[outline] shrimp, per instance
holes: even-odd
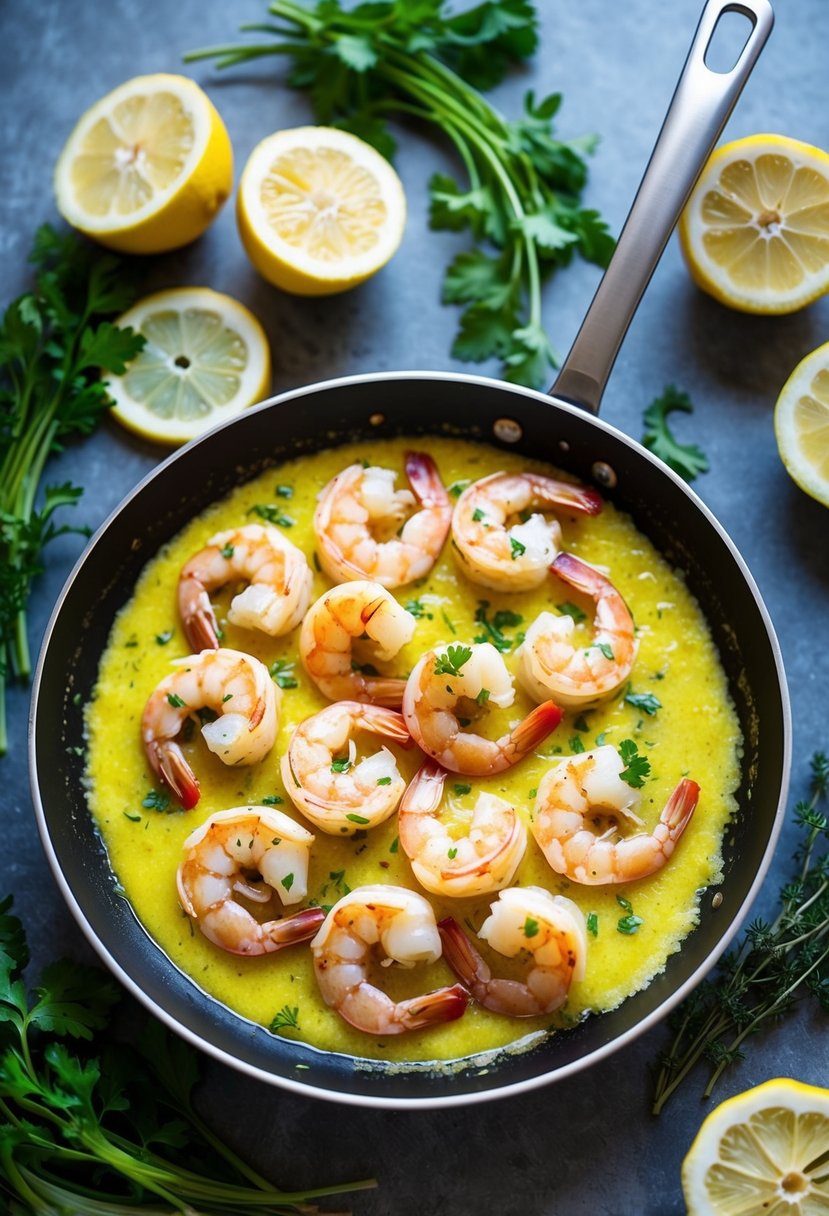
[[[394,754],[386,747],[359,760],[353,734],[361,729],[410,747],[412,741],[402,715],[394,710],[353,701],[333,703],[303,721],[295,730],[281,762],[282,775],[286,790],[297,808],[320,829],[330,834],[352,834],[360,828],[371,828],[383,822],[394,813],[405,789],[405,781],[399,772]]]
[[[216,812],[208,817],[184,842],[185,856],[177,870],[177,887],[183,910],[197,922],[203,934],[216,945],[234,954],[255,955],[274,952],[285,946],[312,938],[325,918],[321,908],[309,908],[281,919],[260,922],[234,898],[238,894],[259,905],[269,902],[275,892],[284,906],[299,903],[306,897],[310,852],[315,836],[278,809],[249,805]]]
[[[401,704],[405,680],[366,674],[358,669],[351,652],[355,640],[366,638],[375,644],[372,656],[381,661],[390,660],[412,638],[416,624],[416,618],[404,609],[385,588],[375,582],[356,580],[335,587],[322,595],[311,607],[304,618],[299,639],[299,650],[303,665],[322,693],[332,701],[351,700],[370,702],[395,708]]]
[[[443,797],[446,771],[432,761],[426,761],[406,790],[400,805],[398,820],[400,844],[410,860],[414,875],[425,889],[435,894],[456,897],[479,896],[506,887],[512,880],[525,852],[528,832],[512,805],[497,796],[484,792],[478,795],[468,834],[457,838],[450,834],[437,816]]]
[[[595,603],[592,643],[586,647],[575,647],[571,640],[575,626],[572,616],[543,612],[532,622],[517,653],[519,663],[518,680],[533,698],[541,700],[551,697],[564,706],[585,706],[613,695],[628,679],[638,652],[638,641],[635,637],[633,618],[622,596],[606,576],[569,553],[560,553],[552,563],[551,570],[571,587],[591,597]]]
[[[559,762],[546,773],[539,784],[532,832],[552,870],[580,884],[597,885],[634,881],[655,873],[668,861],[696,808],[700,788],[693,780],[682,779],[669,798],[652,833],[643,830],[629,836],[619,835],[619,818],[643,827],[636,810],[641,796],[620,778],[625,765],[614,747],[606,745]]]
[[[220,648],[176,660],[177,670],[163,679],[148,698],[142,717],[141,734],[148,761],[156,776],[167,784],[186,809],[194,807],[200,798],[199,784],[176,739],[187,721],[201,708],[209,708],[219,715],[215,721],[203,723],[201,732],[209,749],[225,764],[234,766],[258,763],[269,752],[276,738],[281,695],[264,664],[254,657],[238,651]]]
[[[557,518],[538,513],[526,514],[534,508],[552,509],[558,507],[567,511],[594,515],[602,511],[602,499],[596,491],[585,486],[562,482],[539,474],[498,472],[473,483],[459,497],[452,516],[452,535],[455,554],[464,573],[475,583],[506,592],[519,592],[536,588],[544,582],[561,540],[561,527]]]
[[[247,579],[249,585],[232,600],[228,614],[229,622],[244,628],[257,629],[271,636],[279,636],[292,630],[302,619],[311,601],[313,576],[303,553],[286,539],[275,527],[251,524],[214,535],[205,547],[190,558],[181,569],[178,587],[179,609],[188,643],[195,650],[219,648],[218,626],[209,595],[232,580]]]
[[[387,588],[396,588],[428,574],[439,556],[450,527],[452,505],[433,460],[428,454],[410,451],[405,454],[405,470],[412,490],[394,490],[395,473],[389,469],[353,464],[337,475],[320,493],[314,517],[314,526],[321,565],[326,574],[336,583],[362,578],[374,580]]]
[[[515,1017],[529,1017],[552,1013],[564,1004],[572,982],[584,979],[587,948],[586,922],[583,913],[576,903],[566,897],[553,895],[543,888],[531,886],[501,891],[478,935],[500,954],[511,958],[523,951],[529,952],[533,964],[524,982],[493,977],[489,967],[455,920],[449,916],[439,924],[446,960],[476,1001],[494,1012]]]
[[[437,989],[422,996],[396,1002],[368,981],[368,972],[372,946],[378,943],[386,954],[385,965],[395,962],[408,969],[419,963],[433,963],[441,956],[442,948],[433,910],[425,897],[399,886],[376,884],[357,888],[338,901],[331,910],[311,944],[316,976],[323,1000],[353,1026],[366,1033],[381,1035],[397,1034],[456,1019],[464,1013],[468,998],[465,989],[459,984]]]
[[[406,684],[403,702],[403,713],[410,733],[420,747],[443,767],[453,772],[476,776],[482,776],[502,771],[520,760],[559,724],[563,713],[551,700],[539,705],[510,732],[493,741],[463,729],[460,719],[471,720],[490,704],[504,709],[512,704],[515,694],[512,680],[501,654],[488,642],[468,646],[441,646],[424,654],[414,668]]]

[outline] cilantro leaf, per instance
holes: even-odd
[[[661,396],[653,400],[643,413],[644,430],[643,441],[644,445],[679,475],[689,482],[694,480],[698,475],[709,470],[709,459],[696,444],[683,445],[675,437],[668,423],[668,416],[674,412],[693,413],[693,407],[689,395],[668,384]]]

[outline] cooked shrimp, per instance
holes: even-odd
[[[297,904],[306,897],[309,860],[314,836],[281,811],[261,806],[243,806],[211,814],[184,842],[185,856],[177,871],[178,894],[184,911],[197,922],[203,934],[215,944],[234,954],[256,955],[273,952],[285,946],[312,938],[325,917],[320,908],[309,908],[282,919],[260,922],[234,898],[239,895],[257,904],[268,903],[276,892],[283,905]]]
[[[472,581],[497,590],[518,592],[533,589],[544,582],[561,540],[561,526],[557,518],[532,510],[539,507],[549,513],[555,508],[592,515],[601,512],[602,500],[596,491],[585,486],[566,483],[539,474],[498,472],[473,483],[459,497],[452,516],[452,536],[456,555],[463,571]]]
[[[423,750],[445,768],[453,772],[477,776],[499,772],[518,762],[558,725],[562,716],[561,710],[550,701],[538,706],[509,733],[493,741],[463,728],[460,719],[472,720],[489,704],[505,709],[515,700],[513,683],[502,656],[489,642],[469,646],[442,646],[423,655],[414,668],[406,684],[403,702],[403,713],[411,735]]]
[[[509,886],[526,850],[527,832],[514,807],[500,797],[484,792],[478,794],[468,834],[455,838],[438,817],[443,797],[446,771],[432,761],[426,761],[409,785],[400,804],[398,820],[400,844],[411,862],[414,875],[426,890],[443,896],[464,897],[483,895]]]
[[[396,1002],[368,981],[368,969],[373,946],[378,943],[387,956],[383,961],[387,965],[392,961],[410,969],[418,963],[434,963],[441,955],[441,942],[432,908],[423,896],[402,887],[378,884],[364,886],[353,890],[334,905],[311,944],[316,975],[323,1000],[354,1027],[366,1033],[382,1035],[398,1034],[458,1018],[465,1012],[468,993],[459,985],[444,987],[418,997]]]
[[[613,695],[628,679],[638,651],[638,641],[635,637],[633,618],[622,596],[606,576],[569,553],[560,553],[552,563],[551,570],[568,585],[592,598],[596,604],[592,642],[586,647],[575,647],[571,640],[576,625],[571,615],[543,612],[532,622],[518,651],[519,668],[518,679],[530,695],[539,701],[551,697],[564,706],[584,706]]]
[[[292,630],[301,620],[311,602],[313,575],[302,551],[288,541],[276,527],[251,524],[215,534],[205,547],[190,558],[181,569],[178,588],[179,609],[188,643],[196,650],[219,647],[218,626],[209,595],[232,580],[245,579],[249,585],[232,599],[228,613],[229,622],[244,628],[257,629],[271,636],[279,636]]]
[[[391,660],[412,637],[417,620],[400,605],[387,590],[375,582],[356,580],[338,586],[323,594],[311,607],[304,618],[299,640],[299,650],[303,665],[322,693],[332,701],[355,700],[393,707],[401,705],[406,680],[367,674],[358,670],[352,651],[353,643],[361,638],[374,643],[370,656],[381,661]]]
[[[314,526],[322,568],[333,581],[340,582],[356,579],[372,579],[387,588],[395,588],[427,575],[439,556],[449,530],[452,513],[452,505],[433,460],[428,454],[410,451],[405,454],[405,471],[412,490],[394,490],[395,474],[393,470],[373,466],[351,465],[332,479],[320,494],[314,517]]]
[[[529,952],[533,963],[525,982],[492,977],[491,970],[457,922],[451,917],[441,921],[439,926],[447,962],[475,1000],[492,1011],[514,1017],[527,1017],[548,1014],[560,1008],[567,998],[572,981],[584,979],[587,948],[586,922],[581,909],[571,899],[550,893],[543,888],[532,886],[501,891],[478,935],[500,954],[511,958],[523,951]]]
[[[264,665],[256,658],[238,651],[220,648],[176,660],[177,670],[163,679],[148,698],[142,717],[141,730],[146,755],[155,774],[167,784],[186,809],[191,809],[200,800],[199,784],[176,740],[187,720],[203,708],[209,708],[219,715],[216,720],[202,724],[201,732],[209,749],[224,763],[232,766],[253,764],[263,759],[273,745],[277,731],[280,694]]]
[[[643,822],[635,812],[641,796],[620,778],[625,765],[614,747],[606,745],[559,762],[545,774],[539,785],[532,831],[551,869],[580,884],[595,885],[629,882],[649,876],[666,864],[695,810],[700,788],[693,780],[682,779],[671,794],[653,832],[639,831],[629,836],[620,835],[619,818],[641,827]]]
[[[402,715],[391,709],[353,701],[342,701],[330,705],[297,725],[281,763],[283,783],[295,806],[320,829],[330,834],[352,834],[360,828],[368,829],[386,821],[397,808],[406,784],[397,767],[396,756],[386,747],[359,760],[354,734],[362,730],[410,747],[412,741]]]

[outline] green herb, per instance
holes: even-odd
[[[284,801],[283,797],[279,795],[264,795],[261,800],[261,805],[268,806],[279,805],[283,803]]]
[[[604,657],[609,661],[614,661],[614,653],[610,644],[602,642],[594,644],[598,648]]]
[[[285,877],[281,879],[281,884],[286,891],[290,891],[293,885],[295,877],[293,873],[288,873]]]
[[[205,1216],[226,1216],[232,1212],[300,1213],[313,1198],[374,1185],[373,1181],[294,1192],[278,1191],[235,1154],[200,1118],[191,1101],[202,1057],[187,1044],[151,1019],[126,1043],[117,1040],[109,1026],[121,989],[98,969],[65,960],[46,966],[30,996],[23,974],[29,958],[26,937],[8,897],[0,901],[0,1022],[2,1026],[0,1069],[0,1191],[5,1197],[4,1209],[18,1213],[138,1216],[142,1213],[197,1211]]]
[[[537,787],[532,787],[528,792],[528,797],[531,801],[537,797],[538,790]]]
[[[299,1010],[298,1006],[290,1007],[287,1004],[280,1009],[270,1023],[269,1030],[273,1033],[280,1033],[286,1029],[299,1029]]]
[[[345,818],[357,824],[365,825],[369,823],[370,819],[355,813],[348,813]]]
[[[472,788],[470,784],[464,783],[455,783],[453,786],[453,791],[456,796],[460,797],[470,794]]]
[[[233,545],[228,543],[223,546],[220,550],[220,555],[227,560],[232,559],[235,549]]]
[[[377,786],[388,786],[392,784],[392,779],[390,776],[386,776],[377,779]]]
[[[621,740],[619,747],[619,752],[622,760],[626,767],[620,774],[621,779],[633,788],[641,788],[646,777],[650,774],[651,768],[650,763],[647,758],[639,754],[637,744],[631,739]]]
[[[712,979],[704,981],[679,1007],[670,1020],[675,1033],[671,1046],[661,1061],[655,1089],[653,1111],[658,1114],[699,1062],[706,1062],[711,1072],[703,1094],[708,1098],[725,1070],[743,1057],[746,1040],[766,1027],[780,1023],[807,994],[815,997],[825,1014],[829,1008],[829,819],[817,806],[829,789],[829,755],[817,751],[811,758],[810,800],[796,803],[793,817],[806,835],[795,853],[795,876],[780,889],[778,914],[770,924],[757,919],[747,928],[738,947],[723,956]]]
[[[185,702],[177,693],[169,693],[166,698],[170,706],[174,708],[180,708],[185,707]]]
[[[294,492],[292,486],[284,484],[278,484],[275,488],[275,494],[279,497],[288,499],[292,497]]]
[[[347,11],[335,0],[320,0],[310,9],[290,0],[270,0],[270,23],[243,27],[273,36],[273,40],[209,48],[188,53],[186,60],[215,58],[220,69],[265,56],[288,56],[292,61],[289,83],[310,93],[317,123],[349,129],[391,158],[395,147],[387,122],[399,115],[429,124],[452,142],[463,166],[465,182],[435,173],[430,183],[432,229],[469,230],[475,247],[457,255],[446,272],[442,300],[464,307],[452,353],[458,359],[478,361],[498,356],[510,381],[539,387],[558,358],[542,325],[542,281],[556,268],[570,263],[575,252],[604,267],[614,244],[598,212],[579,206],[587,175],[585,158],[598,142],[593,135],[564,142],[554,137],[552,123],[562,101],[558,93],[537,100],[532,92],[525,94],[521,117],[508,122],[480,92],[499,83],[509,65],[531,57],[537,46],[536,14],[531,0],[488,0],[459,12],[450,11],[447,0],[363,2]]]
[[[508,638],[502,631],[506,628],[515,628],[523,623],[523,616],[510,610],[497,610],[491,620],[486,616],[491,603],[486,600],[480,600],[475,613],[475,621],[484,627],[484,632],[473,639],[477,643],[490,642],[500,653],[505,653],[511,650],[513,646],[513,639]]]
[[[455,846],[449,848],[447,852],[447,856],[449,860],[454,860],[458,852],[458,848]]]
[[[169,795],[163,791],[151,790],[144,798],[141,805],[145,808],[164,812],[168,810],[170,803]]]
[[[132,301],[134,292],[118,260],[73,234],[59,234],[47,224],[37,231],[29,259],[36,266],[34,289],[11,302],[0,322],[0,756],[6,753],[5,687],[8,679],[27,680],[31,673],[26,611],[32,581],[43,569],[42,551],[54,537],[73,532],[88,536],[90,529],[54,523],[54,514],[65,506],[75,506],[83,491],[69,482],[40,487],[48,457],[62,450],[69,436],[91,434],[112,403],[101,371],[122,374],[145,342],[129,328],[117,328],[105,317],[122,312]]]
[[[142,817],[138,814],[132,814],[124,810],[123,814],[129,820],[133,822],[142,822]]]
[[[629,692],[624,696],[624,701],[641,710],[649,716],[654,716],[659,709],[662,708],[662,703],[654,694],[650,693],[638,694],[633,692]]]
[[[470,483],[470,479],[464,479],[455,482],[448,487],[448,493],[454,497],[459,497],[464,490]]]
[[[683,445],[677,441],[668,424],[668,417],[672,412],[679,411],[689,414],[694,411],[689,395],[668,384],[661,397],[655,399],[646,409],[643,416],[644,427],[643,444],[679,475],[689,482],[709,469],[709,460],[696,444]]]
[[[491,696],[490,689],[482,688],[476,696],[475,699],[479,706],[485,706]]]
[[[445,654],[436,656],[435,663],[435,675],[459,676],[461,669],[472,657],[472,651],[470,647],[461,645],[449,645]]]
[[[598,916],[596,912],[592,911],[586,916],[586,927],[588,932],[594,937],[598,937]]]
[[[527,915],[523,928],[523,933],[526,938],[532,938],[538,934],[540,926],[538,920]]]
[[[284,514],[279,507],[269,504],[256,504],[248,510],[247,514],[255,514],[267,522],[275,524],[279,526],[288,528],[294,526],[295,520],[291,517]]]
[[[396,854],[399,849],[399,837],[395,836],[389,848],[389,852],[392,854]]]
[[[477,508],[473,511],[472,520],[474,522],[480,522],[484,520],[485,516],[484,512],[481,508]]]
[[[571,602],[567,601],[556,606],[557,610],[561,615],[567,615],[571,617],[577,625],[587,619],[586,613],[577,605]]]
[[[351,762],[349,758],[333,759],[330,767],[332,773],[339,774],[347,772],[351,766]]]
[[[442,617],[445,623],[449,629],[453,634],[456,632],[455,627],[452,621],[444,608],[441,612]]]
[[[158,645],[167,645],[174,635],[174,629],[170,629],[159,634],[155,635],[155,640]]]
[[[644,922],[642,918],[630,913],[618,920],[617,925],[618,932],[627,935],[633,935]]]
[[[298,681],[294,674],[295,662],[281,659],[274,662],[270,665],[269,670],[270,676],[280,689],[292,689],[298,687]]]
[[[408,601],[404,606],[406,611],[417,619],[433,619],[433,614],[428,611],[420,599],[414,599]]]
[[[329,878],[333,883],[338,893],[341,897],[350,894],[351,889],[345,878],[345,870],[333,871],[329,873]]]
[[[510,536],[511,560],[515,560],[526,552],[526,546],[512,536]]]
[[[584,715],[580,715],[573,721],[573,728],[581,732],[588,732],[590,728],[588,723]]]

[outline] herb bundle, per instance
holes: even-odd
[[[274,41],[207,48],[186,54],[185,61],[215,58],[220,69],[265,56],[287,56],[293,61],[288,83],[309,92],[317,121],[353,132],[391,159],[396,147],[386,121],[392,114],[412,118],[434,126],[451,141],[464,166],[464,184],[436,173],[430,181],[430,222],[433,229],[469,230],[476,246],[454,258],[444,278],[443,301],[464,306],[452,354],[465,362],[500,357],[506,380],[538,387],[559,359],[542,325],[542,281],[554,268],[568,264],[575,252],[605,267],[615,244],[598,212],[579,205],[587,174],[585,156],[595,148],[595,135],[564,142],[554,137],[552,123],[562,100],[558,93],[539,99],[527,92],[522,117],[508,122],[480,93],[501,81],[509,64],[529,58],[537,47],[536,13],[530,0],[489,0],[450,16],[446,0],[373,0],[345,11],[337,0],[320,0],[310,10],[290,0],[271,0],[271,23],[242,25],[242,30],[270,35]]]
[[[656,1083],[653,1110],[657,1115],[698,1063],[707,1062],[712,1070],[703,1095],[708,1098],[727,1066],[743,1058],[743,1047],[747,1039],[768,1024],[780,1020],[809,992],[829,1012],[829,849],[826,844],[829,818],[817,808],[829,785],[829,756],[817,751],[811,761],[811,798],[795,805],[795,818],[806,835],[796,855],[797,874],[780,891],[780,911],[772,923],[755,920],[748,928],[738,949],[722,957],[714,980],[704,981],[674,1014],[671,1023],[675,1030],[673,1043],[661,1062]]]
[[[222,1216],[255,1212],[270,1216],[318,1212],[309,1200],[376,1185],[372,1180],[293,1193],[277,1190],[247,1165],[206,1126],[193,1108],[191,1094],[197,1078],[198,1057],[195,1051],[152,1019],[135,1047],[119,1043],[104,1033],[121,989],[100,971],[64,960],[46,967],[30,998],[22,975],[29,958],[22,922],[10,913],[11,897],[0,900],[0,1207],[19,1216],[50,1216],[71,1212],[75,1216],[137,1216],[141,1213],[185,1213]],[[84,1041],[84,1048],[70,1052],[66,1039]]]
[[[120,374],[143,345],[143,338],[103,318],[126,309],[134,293],[119,271],[118,261],[71,234],[59,235],[47,224],[37,231],[30,259],[37,267],[35,289],[10,303],[0,326],[0,756],[6,752],[5,687],[8,675],[26,679],[31,669],[25,616],[31,581],[41,570],[41,551],[50,539],[67,532],[85,530],[55,525],[52,517],[59,507],[75,504],[83,491],[70,483],[46,487],[41,502],[38,493],[47,457],[61,450],[65,439],[72,434],[89,434],[111,402],[99,374],[103,370]]]

